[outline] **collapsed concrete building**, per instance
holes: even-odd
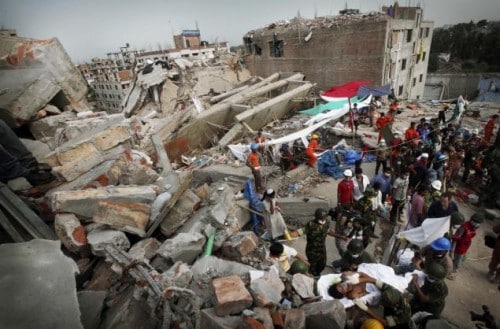
[[[13,127],[33,119],[39,115],[38,111],[43,110],[46,105],[53,105],[49,111],[62,111],[65,107],[80,111],[89,109],[85,98],[88,92],[87,84],[80,73],[72,63],[64,48],[56,38],[44,40],[38,40],[8,35],[1,35],[0,40],[0,117]]]
[[[419,99],[423,97],[432,36],[433,22],[423,20],[423,9],[418,7],[403,7],[396,5],[382,8],[382,12],[372,12],[365,14],[347,14],[309,19],[298,17],[288,21],[280,21],[248,32],[243,39],[246,51],[245,61],[253,75],[266,76],[279,71],[291,72],[302,71],[308,80],[315,81],[322,90],[352,80],[369,80],[376,86],[390,83],[396,97],[407,99]]]

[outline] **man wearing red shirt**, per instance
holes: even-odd
[[[420,136],[418,132],[415,127],[416,123],[415,122],[411,122],[410,127],[406,130],[405,134],[405,138],[406,142],[413,141],[413,143],[410,143],[410,146],[414,146],[418,145]]]
[[[261,173],[260,168],[259,154],[258,153],[259,145],[255,143],[251,143],[251,152],[248,156],[247,159],[246,164],[252,171],[254,178],[255,188],[257,192],[258,193],[262,193],[263,189],[263,185]]]
[[[354,203],[353,191],[354,189],[354,184],[352,180],[352,171],[348,169],[344,171],[344,179],[338,184],[337,199],[337,205],[344,209],[349,209],[353,207]]]

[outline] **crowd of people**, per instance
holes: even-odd
[[[378,146],[374,151],[376,162],[375,171],[371,178],[363,171],[362,162],[357,162],[354,171],[347,169],[343,172],[343,179],[338,183],[336,207],[329,210],[317,209],[313,220],[300,230],[283,229],[283,236],[274,236],[273,257],[283,262],[285,254],[288,262],[295,264],[291,273],[306,273],[318,278],[327,265],[326,235],[333,236],[340,258],[332,263],[334,271],[342,274],[343,279],[330,287],[329,292],[333,298],[353,298],[358,313],[352,315],[356,320],[353,328],[407,328],[413,315],[420,312],[437,318],[443,311],[448,290],[445,279],[454,280],[463,263],[478,228],[484,220],[482,213],[476,213],[466,220],[453,199],[454,187],[459,184],[468,184],[476,186],[490,186],[498,181],[500,150],[498,143],[492,143],[498,119],[497,114],[491,116],[481,137],[477,129],[465,129],[460,126],[464,110],[463,100],[458,100],[453,116],[447,121],[445,114],[449,107],[439,112],[437,117],[410,123],[404,134],[388,134],[396,113],[394,106],[387,115],[382,114],[373,124],[380,130]],[[425,272],[425,279],[422,285],[415,274],[403,292],[380,280],[361,272],[356,273],[360,264],[375,263],[375,258],[365,250],[372,240],[379,237],[374,233],[378,221],[385,220],[394,225],[406,223],[402,215],[407,204],[407,229],[420,227],[425,220],[450,216],[451,224],[447,233],[421,249],[411,247],[412,255],[409,261],[396,264],[393,269],[398,276],[417,270]],[[380,306],[383,311],[381,315],[360,299],[367,283],[375,285],[381,293]],[[306,237],[306,256],[299,255],[296,251],[281,247],[277,241],[285,235],[287,239],[303,235]],[[319,134],[313,133],[310,145],[305,151],[308,166],[314,167],[317,159],[315,152],[319,147]],[[492,280],[500,280],[498,254],[490,263],[488,276]],[[351,281],[353,271],[358,277],[357,281]],[[330,228],[328,216],[336,223]],[[258,144],[252,144],[252,150],[258,150]],[[285,265],[288,270],[293,266]]]

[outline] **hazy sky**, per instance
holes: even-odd
[[[76,64],[94,57],[105,57],[105,53],[116,51],[128,42],[133,49],[155,50],[173,45],[172,34],[178,34],[184,29],[195,29],[197,23],[204,41],[229,41],[231,46],[242,44],[242,36],[249,31],[279,20],[290,19],[296,16],[300,12],[301,17],[310,18],[316,16],[335,15],[348,4],[348,8],[355,8],[365,12],[377,10],[394,2],[374,0],[184,0],[0,0],[0,27],[17,29],[17,35],[41,39],[57,37]],[[401,6],[421,4],[424,9],[424,20],[434,20],[436,28],[443,25],[482,20],[500,20],[500,0],[399,0]]]

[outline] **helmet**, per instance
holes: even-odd
[[[454,226],[459,225],[465,222],[465,218],[463,214],[458,211],[456,211],[452,213],[450,217],[451,217],[451,225]]]
[[[372,186],[370,185],[368,185],[365,190],[364,192],[364,196],[368,197],[372,197],[375,196],[375,192]]]
[[[319,135],[314,133],[314,134],[311,135],[311,139],[318,139],[319,137]]]
[[[451,245],[450,240],[444,237],[441,237],[431,242],[431,245],[430,243],[431,248],[437,251],[448,251],[451,249]]]
[[[483,222],[484,221],[484,217],[483,214],[479,213],[475,213],[471,216],[471,220],[479,224]]]
[[[259,147],[260,146],[256,143],[252,143],[250,147],[252,151],[253,150],[257,150]]]
[[[347,250],[352,254],[360,254],[364,249],[363,243],[362,240],[358,239],[354,239],[350,241],[347,247]]]
[[[309,267],[306,262],[302,261],[304,260],[296,259],[291,265],[290,269],[289,269],[288,273],[292,275],[295,274],[299,273],[304,274],[308,273],[309,269]]]
[[[361,329],[383,329],[384,327],[382,323],[375,319],[371,318],[366,320],[362,323]]]
[[[436,262],[429,262],[425,268],[425,272],[430,279],[439,281],[444,279],[446,276],[446,271],[445,267],[441,264]]]
[[[380,145],[386,145],[386,141],[383,139],[380,140]]]
[[[348,177],[352,177],[352,171],[350,169],[346,169],[343,174],[344,176]]]
[[[476,135],[480,132],[479,131],[476,127],[475,129],[472,129],[471,133],[475,135]]]
[[[315,219],[321,219],[325,217],[325,214],[326,216],[328,214],[327,210],[326,210],[322,208],[317,208],[315,211],[315,215],[314,213]]]
[[[434,180],[431,184],[432,188],[434,188],[434,189],[439,191],[440,189],[441,191],[442,185],[442,184],[440,180]]]
[[[386,289],[382,292],[381,297],[381,304],[386,307],[391,307],[399,303],[401,300],[402,295],[398,290],[394,289]]]

